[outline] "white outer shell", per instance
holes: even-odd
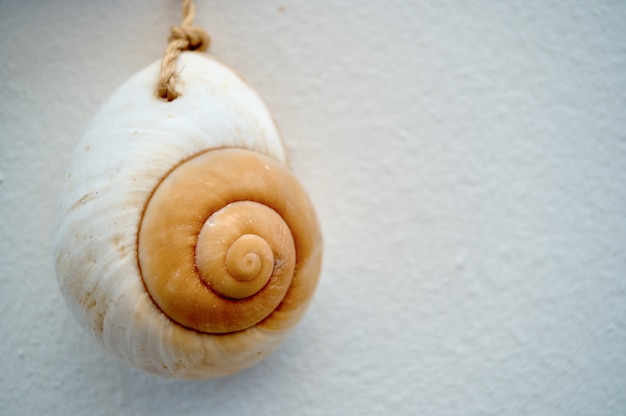
[[[271,115],[259,97],[232,71],[205,54],[186,52],[178,58],[179,80],[176,87],[182,96],[171,102],[156,99],[154,92],[161,62],[156,62],[139,72],[117,89],[99,111],[75,149],[56,207],[54,249],[57,276],[62,294],[76,318],[106,349],[134,367],[163,376],[194,379],[226,375],[250,366],[269,354],[287,334],[252,328],[229,336],[230,340],[189,330],[174,323],[159,310],[146,292],[138,267],[136,252],[138,227],[146,200],[164,175],[178,162],[207,148],[240,147],[257,151],[286,164],[285,152]]]

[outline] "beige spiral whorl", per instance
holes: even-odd
[[[236,332],[252,327],[269,317],[282,302],[302,294],[290,293],[293,282],[297,288],[302,280],[311,279],[306,274],[307,268],[298,266],[306,264],[315,253],[320,234],[312,206],[305,192],[287,169],[272,159],[252,151],[240,149],[221,149],[203,152],[179,164],[162,180],[146,204],[138,236],[139,264],[144,282],[153,300],[168,317],[180,325],[205,333],[220,334]]]

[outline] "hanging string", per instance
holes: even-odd
[[[176,70],[176,61],[181,52],[188,50],[194,50],[203,51],[207,49],[210,43],[210,37],[203,29],[193,26],[193,22],[195,15],[195,6],[192,0],[183,0],[182,11],[182,22],[181,26],[175,26],[171,27],[169,42],[162,60],[160,73],[157,86],[157,96],[168,101],[176,99],[179,95],[175,88],[179,76]]]

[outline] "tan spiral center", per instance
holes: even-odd
[[[226,266],[228,271],[236,280],[244,282],[260,279],[265,284],[270,277],[273,266],[273,255],[270,247],[262,238],[251,234],[246,234],[236,239],[228,250],[226,257]]]
[[[274,270],[275,261],[295,263],[293,244],[289,228],[281,217],[269,207],[253,201],[240,201],[231,203],[211,215],[200,231],[195,253],[195,260],[201,278],[213,291],[222,296],[234,299],[243,299],[258,293],[268,282],[272,276],[282,275],[281,269]],[[274,257],[274,250],[277,250],[277,258]]]
[[[222,149],[204,152],[179,164],[158,185],[146,205],[138,233],[138,262],[145,285],[152,299],[169,318],[183,326],[207,333],[228,333],[247,329],[273,316],[268,325],[274,329],[291,324],[311,295],[316,283],[321,259],[320,234],[314,212],[306,194],[288,170],[270,158],[251,151],[239,149]]]

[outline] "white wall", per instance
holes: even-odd
[[[197,23],[213,35],[212,53],[234,68],[258,90],[273,111],[289,149],[294,169],[316,203],[325,234],[326,254],[321,284],[306,318],[277,353],[253,369],[228,378],[202,382],[165,381],[134,371],[101,352],[72,319],[57,289],[50,252],[54,198],[73,145],[104,98],[130,75],[162,55],[169,26],[179,22],[179,3],[173,0],[23,1],[0,1],[0,316],[0,414],[39,415],[181,414],[388,415],[617,415],[626,409],[626,5],[625,1],[308,1],[198,0]]]

